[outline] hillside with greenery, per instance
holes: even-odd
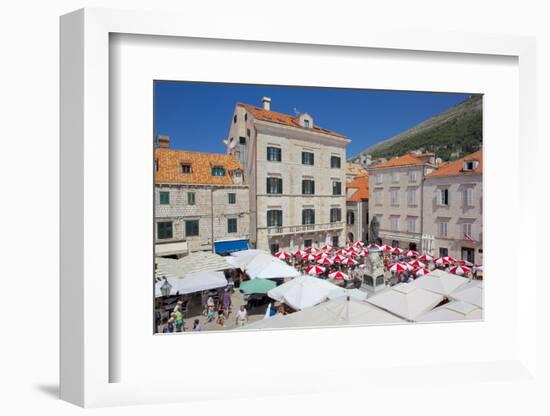
[[[357,162],[365,155],[370,154],[373,159],[380,158],[389,158],[402,155],[411,151],[418,150],[435,153],[435,155],[445,161],[458,158],[478,150],[482,144],[482,97],[478,95],[471,97],[448,110],[414,127],[391,138],[380,142],[357,155],[349,160]]]

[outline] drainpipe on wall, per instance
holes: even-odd
[[[424,201],[423,196],[424,190],[425,170],[426,166],[424,164],[422,170],[422,175],[420,189],[421,189],[420,204],[420,253],[425,252],[427,251],[425,247],[423,247],[423,229],[424,215],[423,208],[424,204],[423,203]]]
[[[211,238],[212,252],[215,253],[214,242],[214,208],[213,199],[214,187],[212,187],[211,190]]]

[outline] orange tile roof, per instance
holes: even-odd
[[[297,116],[292,116],[282,113],[267,110],[243,103],[237,103],[237,105],[242,107],[254,116],[258,120],[274,123],[307,130],[313,130],[320,133],[348,140],[350,139],[342,135],[315,125],[311,128],[302,127],[297,120]]]
[[[483,167],[482,156],[482,150],[477,151],[460,159],[453,161],[447,162],[444,164],[440,165],[439,169],[438,169],[426,176],[429,177],[441,177],[452,176],[481,175]],[[472,160],[477,160],[479,163],[476,169],[472,171],[464,171],[464,162]]]
[[[359,202],[363,201],[368,200],[369,196],[369,188],[368,184],[369,182],[368,177],[368,173],[355,176],[351,182],[347,184],[346,189],[357,189],[351,196],[347,198],[347,201],[352,202]]]
[[[370,167],[373,169],[383,168],[413,165],[419,165],[427,163],[411,154],[407,154],[390,160]]]
[[[155,158],[158,165],[158,170],[155,174],[155,183],[194,184],[221,185],[232,185],[233,181],[232,176],[228,173],[237,169],[241,169],[239,162],[229,155],[187,151],[162,148],[155,148]],[[226,172],[225,176],[212,176],[211,168],[215,166],[225,167]],[[181,164],[187,164],[188,162],[192,167],[192,173],[184,174],[181,171]]]

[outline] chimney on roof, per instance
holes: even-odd
[[[271,98],[263,96],[265,97],[262,98],[263,108],[265,110],[270,111],[270,108]]]
[[[170,141],[169,136],[158,136],[157,141],[157,146],[160,148],[169,148],[169,143]]]

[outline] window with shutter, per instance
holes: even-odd
[[[228,218],[227,223],[227,232],[230,233],[236,233],[237,231],[237,218]]]
[[[158,222],[157,225],[157,238],[160,239],[171,239],[173,236],[173,224],[170,220],[165,222]]]
[[[168,191],[160,191],[159,194],[159,201],[161,205],[166,205],[170,204],[170,195]]]
[[[199,220],[187,220],[189,221],[185,221],[185,229],[186,235],[187,237],[192,236],[198,236],[199,234]]]

